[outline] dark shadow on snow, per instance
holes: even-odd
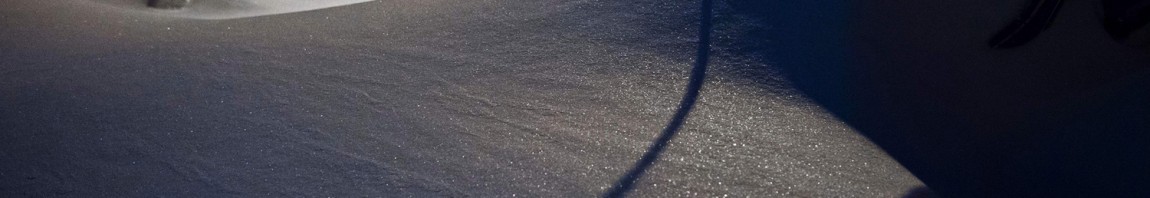
[[[1104,45],[1063,40],[1047,40],[1043,45],[1027,44],[1029,54],[1007,50],[994,50],[982,40],[947,40],[952,36],[973,31],[965,26],[952,26],[937,20],[971,17],[960,11],[974,8],[945,8],[951,4],[931,1],[858,1],[832,0],[781,1],[725,0],[735,14],[751,18],[763,28],[736,35],[737,41],[732,41],[737,53],[763,55],[762,62],[775,68],[738,68],[742,71],[765,73],[778,69],[803,94],[829,111],[883,149],[939,195],[952,197],[1144,197],[1150,194],[1150,161],[1150,114],[1150,64],[1149,59],[1123,54],[1104,54],[1082,46],[1117,51]],[[1065,22],[1098,21],[1097,31],[1103,31],[1102,18],[1071,18],[1068,11],[1085,12],[1090,3],[1067,1],[1055,27],[1064,27]],[[1060,32],[1044,32],[1043,37],[1068,38],[1081,36],[1062,28]],[[964,62],[966,57],[988,57],[987,60],[1027,60],[1015,63],[991,62]],[[767,77],[749,76],[760,86],[771,86]],[[1025,7],[1026,0],[998,3],[1007,7]],[[1058,10],[1056,4],[1047,4],[1042,11],[1051,15]],[[1026,26],[1036,34],[1049,21]],[[954,47],[978,53],[960,52],[946,47]],[[995,30],[979,32],[990,38]],[[1001,13],[1005,17],[1015,17],[1017,13]],[[954,12],[933,14],[934,9]],[[1066,45],[1052,48],[1050,42]],[[1136,59],[1117,59],[1108,57],[1132,57]],[[1066,54],[1075,55],[1077,59],[1065,58]],[[966,49],[970,45],[986,49]]]
[[[612,198],[619,197],[625,197],[628,192],[634,189],[634,185],[644,174],[654,164],[684,123],[697,100],[705,79],[707,66],[710,54],[710,38],[712,26],[712,0],[701,0],[701,11],[698,44],[696,57],[696,61],[692,69],[688,84],[686,90],[677,110],[673,117],[656,140],[651,145],[648,149],[635,165],[606,192],[603,196]]]
[[[1063,4],[1062,0],[1031,0],[1025,10],[1021,11],[1020,16],[1014,20],[1011,24],[1000,31],[992,37],[988,44],[990,47],[998,49],[1005,49],[1017,47],[1023,45],[1037,37],[1037,35],[1049,27]]]

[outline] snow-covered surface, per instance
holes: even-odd
[[[119,9],[124,12],[136,12],[175,17],[198,19],[227,19],[251,17],[299,12],[347,5],[372,1],[372,0],[261,0],[194,0],[185,7],[178,9],[152,9],[140,0],[83,0],[75,3],[83,4],[93,2],[99,4],[114,7],[111,9]]]
[[[468,196],[589,197],[602,192],[638,158],[675,109],[694,52],[696,3],[654,0],[626,1],[567,0],[509,1],[388,0],[296,13],[227,20],[202,20],[158,16],[114,1],[19,1],[0,7],[0,93],[0,196],[136,197],[141,196],[249,197]],[[790,88],[787,82],[771,73],[773,67],[753,54],[744,54],[730,41],[750,29],[762,30],[772,26],[735,14],[730,7],[721,5],[713,72],[686,127],[633,194],[645,197],[701,197],[826,196],[897,197],[922,184],[860,135]],[[746,78],[747,72],[767,69],[752,79]]]
[[[1027,44],[1013,49],[992,49],[987,44],[992,35],[1008,25],[1030,1],[866,1],[812,0],[808,1],[762,1],[761,8],[787,7],[792,9],[764,13],[775,31],[765,32],[775,38],[789,38],[768,42],[768,48],[778,47],[770,57],[773,65],[786,71],[795,86],[882,147],[936,191],[954,197],[1108,197],[1139,197],[1149,195],[1150,175],[1150,146],[1150,105],[1150,50],[1123,45],[1111,39],[1103,29],[1099,1],[1067,1],[1051,26]]]

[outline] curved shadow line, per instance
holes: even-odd
[[[705,79],[707,65],[709,60],[711,31],[712,27],[712,0],[702,0],[698,44],[696,57],[696,61],[693,67],[686,90],[677,111],[659,136],[635,165],[623,177],[618,180],[610,190],[603,195],[603,197],[612,198],[625,197],[626,193],[634,189],[634,185],[653,164],[657,161],[659,157],[684,123],[697,100]]]

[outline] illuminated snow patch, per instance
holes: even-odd
[[[373,0],[192,0],[190,4],[180,9],[169,10],[163,9],[153,9],[146,6],[148,0],[91,0],[98,3],[109,4],[118,7],[155,14],[184,18],[203,19],[229,19],[262,16],[307,11],[334,7],[366,2]]]

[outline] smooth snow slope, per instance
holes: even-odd
[[[298,13],[229,20],[199,20],[157,16],[99,3],[62,1],[21,1],[0,8],[0,103],[0,196],[138,197],[143,196],[243,197],[472,196],[586,197],[600,194],[637,159],[675,109],[692,58],[696,15],[695,2],[562,0],[508,1],[391,0]],[[818,197],[838,196],[896,197],[921,184],[882,151],[788,87],[786,82],[766,71],[751,80],[742,75],[773,67],[729,44],[745,30],[769,26],[736,14],[721,4],[712,75],[687,125],[633,195],[641,197],[725,196]]]

